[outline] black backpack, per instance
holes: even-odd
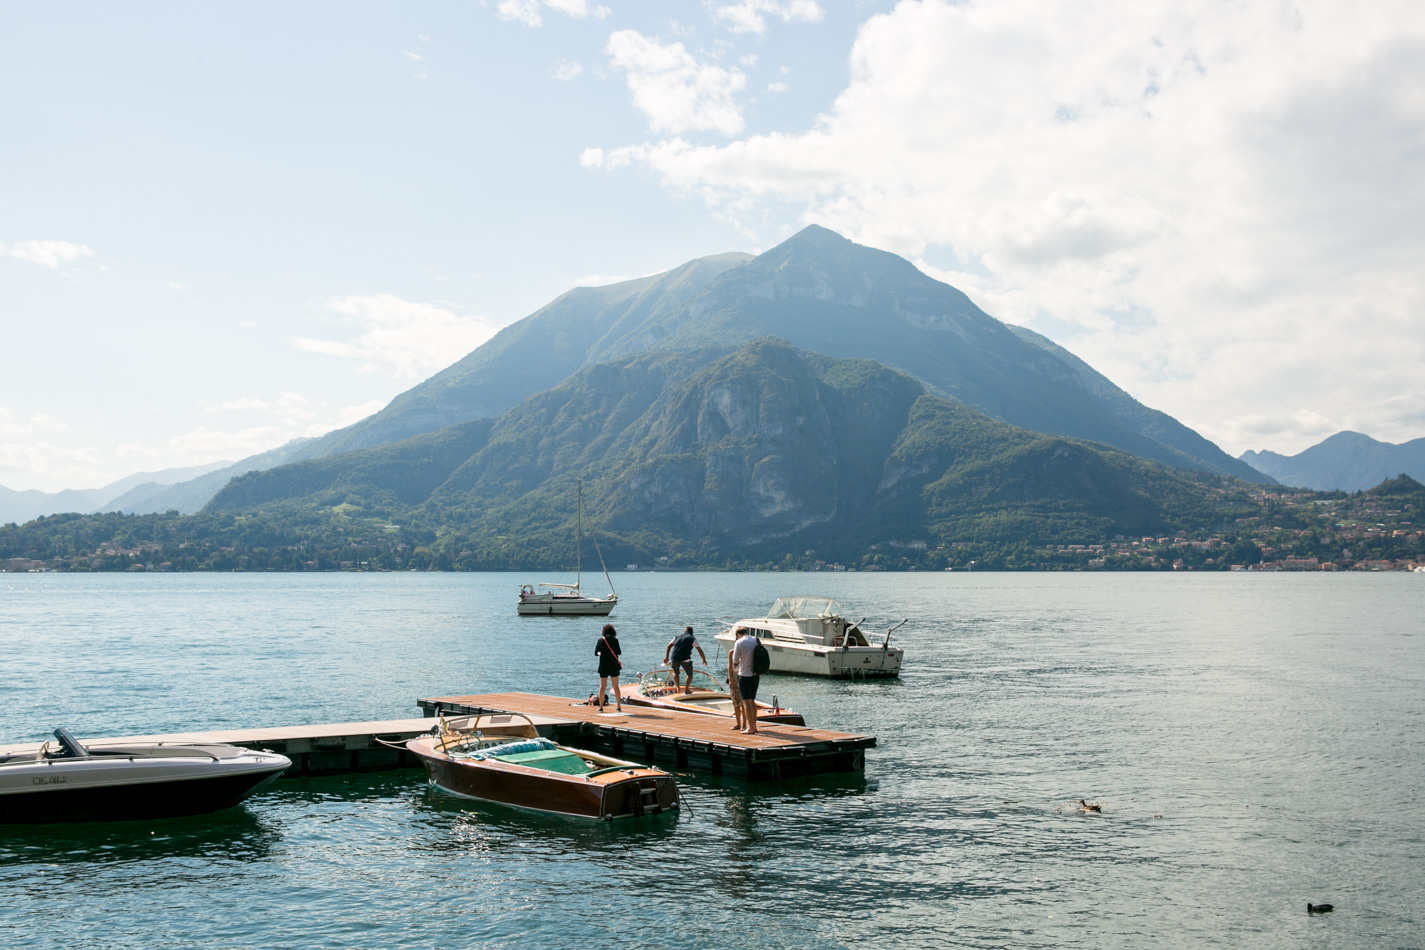
[[[753,659],[753,666],[754,674],[759,676],[768,672],[771,665],[769,652],[762,643],[759,641],[755,643]]]

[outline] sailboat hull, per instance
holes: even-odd
[[[572,595],[544,594],[536,594],[522,598],[517,607],[518,615],[535,616],[567,615],[572,616],[607,616],[617,604],[617,595],[612,595],[607,598],[594,598]]]

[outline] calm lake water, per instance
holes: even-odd
[[[769,690],[815,725],[877,735],[864,776],[757,784],[685,775],[683,814],[609,826],[460,803],[426,787],[421,771],[281,781],[238,809],[188,820],[33,829],[0,826],[0,945],[33,947],[1018,947],[1425,947],[1425,576],[1405,574],[1018,575],[960,574],[618,574],[617,624],[630,670],[654,666],[673,632],[692,622],[707,650],[718,619],[760,615],[777,595],[833,595],[870,628],[910,617],[896,637],[907,653],[900,682],[846,683],[774,677]],[[82,737],[417,716],[417,697],[514,689],[584,697],[594,688],[596,618],[517,618],[515,592],[521,575],[0,575],[0,742],[43,739],[59,724]],[[1333,902],[1334,914],[1307,917],[1306,902]],[[1102,815],[1077,812],[1080,797],[1104,803]]]

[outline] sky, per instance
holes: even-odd
[[[907,258],[1004,321],[1030,327],[1068,348],[1147,405],[1168,412],[1235,455],[1250,448],[1295,453],[1344,428],[1396,443],[1425,433],[1425,3],[1240,0],[902,0],[539,0],[200,4],[159,2],[0,5],[0,485],[13,489],[93,488],[135,472],[235,459],[357,421],[568,289],[656,273],[709,253],[766,250],[812,222]]]

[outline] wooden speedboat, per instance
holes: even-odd
[[[466,721],[442,722],[435,734],[409,740],[405,747],[423,761],[432,785],[453,795],[543,812],[608,820],[656,815],[679,808],[679,793],[675,777],[661,770],[562,745],[538,736],[532,726],[502,726],[480,721],[492,717],[472,717]]]
[[[638,674],[637,682],[621,687],[623,702],[632,704],[734,718],[733,699],[726,687],[711,674],[703,670],[693,670],[691,688],[676,686],[673,669],[660,668],[649,672]],[[779,706],[774,695],[772,703],[756,700],[758,722],[805,725],[804,716]]]
[[[879,644],[873,643],[862,630],[859,622],[852,623],[843,615],[840,605],[832,598],[799,596],[779,598],[765,617],[739,620],[717,634],[714,639],[730,651],[740,628],[757,638],[768,651],[771,663],[770,672],[837,677],[895,677],[900,673],[903,649],[889,646],[892,632],[907,621],[902,621],[886,631]]]
[[[37,751],[0,755],[0,823],[43,823],[148,819],[202,814],[234,806],[282,774],[292,764],[285,756],[227,745],[151,743],[120,745],[83,745],[62,728],[55,730],[55,744],[47,742]]]

